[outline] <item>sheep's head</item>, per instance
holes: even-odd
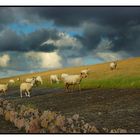
[[[84,73],[81,73],[80,76],[82,78],[86,78],[88,75]]]

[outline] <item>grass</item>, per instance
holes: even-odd
[[[140,76],[133,76],[135,77],[131,76],[127,77],[128,76],[120,76],[108,77],[104,77],[101,79],[96,79],[90,78],[90,75],[89,78],[83,79],[81,83],[81,85],[82,89],[86,89],[99,88],[119,88],[117,89],[122,88],[139,88],[140,86]],[[39,85],[39,87],[54,88],[63,88],[64,86],[63,82],[61,82],[58,84],[56,83],[50,84],[50,82],[46,80],[44,80],[43,83],[43,85]],[[18,87],[19,87],[20,83],[19,82],[15,84],[10,86],[11,88]]]
[[[139,75],[138,77],[131,77],[117,76],[118,77],[109,78],[105,78],[98,80],[94,79],[96,80],[90,79],[85,79],[83,83],[81,85],[83,89],[98,88],[119,88],[117,89],[122,88],[139,88],[140,86],[140,79]]]
[[[117,70],[111,71],[109,68],[109,63],[100,64],[94,65],[85,66],[77,67],[66,68],[55,70],[44,72],[29,74],[13,77],[0,79],[0,83],[5,83],[10,79],[14,79],[16,82],[17,83],[13,86],[10,87],[17,87],[21,83],[16,81],[17,77],[20,77],[23,82],[27,77],[29,77],[35,76],[39,75],[43,77],[43,80],[44,84],[40,86],[42,87],[55,88],[61,88],[63,87],[63,83],[62,82],[59,84],[55,84],[51,85],[49,81],[49,76],[52,74],[57,74],[60,76],[61,73],[75,74],[79,74],[80,71],[88,67],[90,69],[90,73],[88,77],[82,81],[82,85],[83,89],[94,88],[136,88],[140,87],[140,57],[137,58],[133,58],[124,60],[118,62],[118,65]]]

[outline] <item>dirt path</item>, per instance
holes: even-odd
[[[18,104],[28,104],[32,106],[34,106],[42,110],[46,110],[48,109],[56,111],[59,111],[67,116],[70,116],[76,113],[80,114],[80,116],[84,117],[87,122],[94,122],[99,128],[104,127],[111,129],[116,128],[122,128],[130,130],[135,129],[137,133],[140,133],[140,89],[94,89],[84,90],[80,93],[76,91],[77,92],[71,93],[64,93],[64,89],[51,89],[43,88],[37,87],[39,88],[34,88],[32,91],[31,98],[26,98],[25,96],[22,100],[19,95],[19,89],[14,89],[10,90],[8,94],[5,97],[2,95],[5,98],[13,100]]]

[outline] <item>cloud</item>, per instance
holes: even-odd
[[[113,45],[112,41],[107,38],[102,38],[100,42],[97,46],[96,50],[94,51],[106,51],[110,50],[113,46]]]
[[[32,60],[32,66],[30,67],[35,68],[40,68],[38,67],[43,68],[51,69],[54,68],[58,68],[62,67],[61,60],[62,60],[61,56],[58,55],[57,52],[48,53],[42,52],[29,52],[25,54],[28,60],[29,59],[31,62]]]
[[[10,60],[10,56],[7,54],[5,54],[1,56],[0,59],[0,67],[4,67],[8,66],[8,64]]]
[[[104,61],[111,61],[120,60],[128,57],[131,56],[126,53],[127,52],[122,51],[116,52],[109,51],[107,52],[97,52],[95,55],[96,57],[102,59]]]
[[[20,35],[8,28],[1,28],[4,30],[0,32],[0,51],[20,51],[22,52],[33,51],[52,52],[57,50],[59,46],[64,46],[65,44],[70,45],[75,47],[80,45],[82,49],[73,51],[79,51],[83,55],[87,55],[94,49],[95,49],[100,42],[101,38],[106,37],[113,41],[114,46],[110,50],[114,52],[121,51],[125,51],[134,56],[139,56],[140,34],[139,35],[140,19],[140,7],[0,7],[0,17],[2,26],[7,27],[11,24],[16,22],[18,24],[23,23],[32,25],[33,24],[43,23],[48,21],[52,23],[52,28],[56,28],[54,30],[40,29],[33,32],[29,34],[20,34]],[[81,30],[83,34],[67,38],[64,34],[64,37],[60,36],[59,35],[57,28],[61,29],[59,28],[63,26],[63,30],[66,30],[69,26],[73,30],[77,28]],[[46,42],[46,39],[48,44],[44,44],[41,48],[40,45],[44,42]]]
[[[0,51],[17,51],[22,52],[35,51],[50,52],[55,50],[57,48],[54,46],[50,46],[52,45],[45,47],[40,47],[40,44],[47,39],[53,38],[52,39],[58,38],[57,37],[57,32],[58,31],[54,30],[41,29],[28,34],[23,34],[25,33],[19,34],[18,34],[14,31],[8,28],[6,28],[0,32]]]
[[[99,7],[0,7],[0,15],[1,23],[8,23],[17,21],[19,22],[26,21],[26,23],[36,23],[44,21],[53,21],[54,24],[60,26],[64,26],[68,27],[68,26],[72,27],[79,26],[85,22],[89,21],[98,23],[102,23],[102,25],[110,25],[114,27],[121,27],[121,25],[126,25],[129,23],[139,23],[140,21],[140,7],[104,7],[100,6],[102,7],[97,6]]]
[[[63,32],[58,32],[58,37],[60,38],[53,40],[55,39],[50,39],[42,43],[41,46],[47,45],[51,45],[61,48],[61,47],[65,47],[69,46],[73,48],[81,48],[82,46],[81,42],[74,37],[71,36]]]
[[[75,66],[80,66],[84,64],[83,59],[80,57],[76,57],[78,58],[73,58],[67,59],[67,61],[68,65]]]
[[[29,22],[36,22],[44,20],[49,20],[53,21],[55,25],[62,26],[74,26],[79,26],[85,22],[86,21],[90,21],[98,23],[102,23],[103,25],[108,24],[113,25],[111,26],[117,27],[123,25],[127,25],[130,20],[132,21],[139,22],[140,16],[140,7],[101,7],[97,6],[99,7],[16,7],[12,8],[15,14],[16,13],[23,16],[22,17],[21,19],[25,19]]]
[[[123,51],[120,51],[114,52],[110,49],[112,49],[114,45],[112,41],[107,38],[102,38],[100,42],[97,46],[97,48],[93,51],[94,57],[96,57],[103,60],[104,61],[113,61],[118,60],[129,57],[130,56],[127,52]]]
[[[0,7],[0,13],[1,25],[5,26],[3,25],[7,24],[6,25],[12,22],[15,22],[16,20],[15,14],[12,9],[13,8],[7,7]]]

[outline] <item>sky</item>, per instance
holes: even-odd
[[[101,63],[124,59],[132,57],[140,57],[140,7],[0,7],[0,78],[4,77],[8,77],[21,74],[28,73],[51,70],[52,69],[59,69],[64,67],[77,66]]]

